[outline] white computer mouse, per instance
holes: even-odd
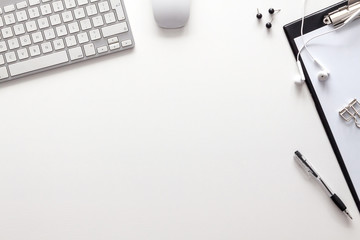
[[[189,18],[190,12],[190,6],[191,0],[151,0],[152,2],[153,12],[155,20],[160,28],[180,28],[185,26]]]

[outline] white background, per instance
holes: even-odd
[[[295,61],[282,28],[285,24],[302,16],[302,1],[278,1],[193,0],[190,20],[185,29],[172,31],[158,29],[153,19],[150,0],[125,0],[136,43],[134,50],[28,77],[0,85],[0,240],[47,240],[148,239],[152,240],[203,239],[360,239],[360,216],[340,169],[307,88],[297,88],[292,81],[297,72]],[[351,222],[335,207],[318,185],[304,174],[293,159],[293,151],[300,149],[348,206],[355,220]],[[282,9],[273,22],[273,28],[269,32],[264,26],[269,17],[266,11],[269,7]],[[337,1],[309,1],[307,12],[318,10]],[[264,16],[260,24],[256,18],[256,8],[260,8]]]

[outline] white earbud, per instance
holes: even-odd
[[[301,63],[300,61],[297,61],[297,66],[299,71],[299,75],[296,77],[295,82],[296,84],[300,85],[304,83],[305,79],[304,73],[302,68]]]
[[[329,76],[328,72],[324,71],[320,71],[318,74],[318,80],[320,81],[324,81],[328,80]]]
[[[299,86],[304,84],[305,81],[301,79],[300,75],[296,75],[294,79],[294,83],[297,85],[299,85]]]
[[[330,72],[317,60],[315,58],[314,61],[321,69],[321,70],[318,74],[318,80],[321,81],[325,81],[329,79]]]

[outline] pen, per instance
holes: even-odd
[[[304,169],[307,172],[316,179],[329,195],[329,196],[338,208],[344,213],[351,219],[353,219],[349,212],[348,211],[346,206],[342,201],[329,187],[324,181],[305,157],[298,151],[296,151],[295,154],[295,158],[298,162]]]

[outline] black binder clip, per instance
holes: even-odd
[[[355,99],[351,101],[348,106],[347,106],[339,112],[340,116],[347,122],[354,120],[354,122],[357,128],[360,128],[360,102],[357,100]]]
[[[360,9],[360,0],[348,0],[348,4],[336,10],[325,15],[323,20],[324,24],[328,25],[332,24],[335,27],[341,26],[347,19],[351,17],[354,13]]]

